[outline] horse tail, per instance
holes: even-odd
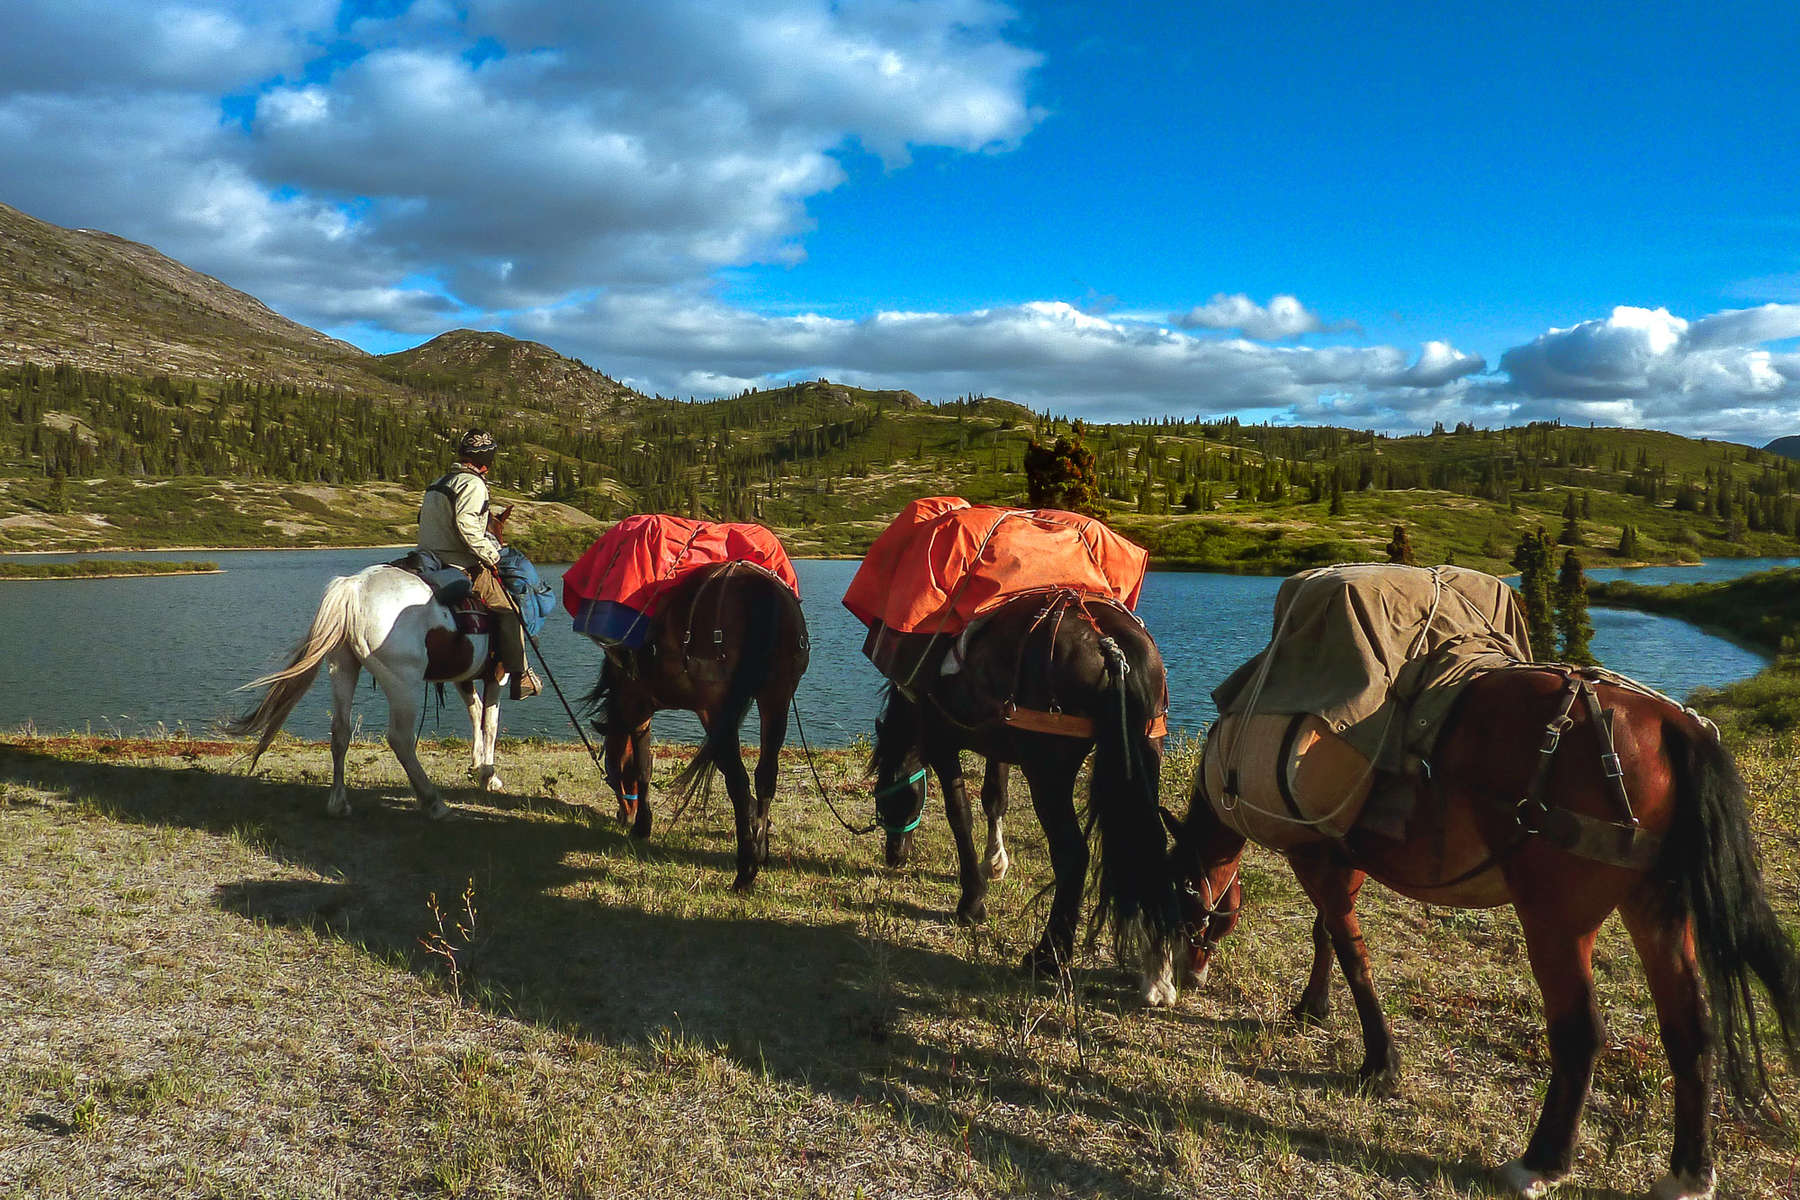
[[[223,732],[233,735],[258,735],[258,741],[249,759],[252,770],[294,708],[310,687],[325,657],[347,642],[358,579],[354,576],[338,577],[329,584],[306,636],[294,647],[287,666],[249,682],[237,690],[267,689],[258,704],[248,713],[220,724]]]
[[[582,710],[590,719],[590,726],[601,735],[609,734],[612,717],[610,702],[613,693],[612,660],[610,654],[604,659],[594,687],[579,698],[578,703]]]
[[[1696,951],[1713,1010],[1727,1085],[1740,1106],[1751,1110],[1770,1094],[1752,988],[1752,978],[1761,981],[1778,1024],[1781,1040],[1790,1057],[1800,1053],[1800,958],[1766,897],[1745,801],[1745,785],[1730,755],[1715,736],[1687,722],[1664,722],[1663,737],[1673,763],[1678,787],[1678,809],[1656,869],[1674,903],[1685,906],[1692,923]]]
[[[781,627],[782,592],[788,594],[786,586],[752,572],[738,578],[744,579],[744,622],[741,647],[736,667],[727,683],[725,697],[717,709],[698,753],[672,783],[672,792],[685,804],[706,788],[724,753],[736,745],[739,729],[757,692],[761,690],[770,677]]]
[[[1094,716],[1096,749],[1090,784],[1089,823],[1098,825],[1100,836],[1096,864],[1099,880],[1099,898],[1089,933],[1092,940],[1110,920],[1117,932],[1141,917],[1157,941],[1179,926],[1178,890],[1167,850],[1159,803],[1161,755],[1147,730],[1162,696],[1162,675],[1141,658],[1134,666],[1115,639],[1103,636],[1099,647],[1108,660],[1108,677],[1113,700]]]

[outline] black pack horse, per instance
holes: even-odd
[[[1055,884],[1047,927],[1024,961],[1028,971],[1063,971],[1071,964],[1091,850],[1074,801],[1078,773],[1093,751],[1088,814],[1100,833],[1099,903],[1095,919],[1142,926],[1157,944],[1179,924],[1179,903],[1157,807],[1166,693],[1164,665],[1152,637],[1130,612],[1110,599],[1062,589],[1018,595],[977,619],[944,654],[925,654],[908,687],[892,683],[878,723],[871,762],[879,824],[886,832],[886,860],[891,867],[904,865],[927,799],[927,771],[937,775],[958,854],[961,895],[955,914],[962,923],[983,920],[987,875],[976,854],[959,752],[974,749],[990,762],[984,798],[992,825],[1004,810],[1005,763],[1021,767],[1050,848]]]
[[[660,597],[642,646],[634,650],[611,645],[595,688],[585,697],[596,730],[604,736],[606,777],[634,837],[650,835],[651,718],[657,710],[684,709],[695,712],[706,732],[704,743],[673,786],[684,802],[706,787],[715,768],[722,774],[734,809],[738,847],[735,890],[748,890],[767,858],[770,812],[792,699],[810,658],[807,631],[798,596],[777,577],[752,563],[736,561],[699,567],[683,575]],[[740,729],[753,700],[758,707],[761,738],[753,783],[741,760]]]

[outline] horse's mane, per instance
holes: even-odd
[[[913,740],[900,734],[898,727],[904,711],[909,708],[916,709],[916,702],[905,697],[891,680],[883,684],[880,692],[881,706],[875,724],[875,734],[865,772],[873,778],[898,772],[912,746]]]

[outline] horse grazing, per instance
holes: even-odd
[[[1047,926],[1023,963],[1028,971],[1065,971],[1071,962],[1090,854],[1086,831],[1075,813],[1074,792],[1080,767],[1094,750],[1089,812],[1100,831],[1100,902],[1095,925],[1110,915],[1123,927],[1142,920],[1156,941],[1174,929],[1180,916],[1175,881],[1165,861],[1166,841],[1157,815],[1166,673],[1155,642],[1134,616],[1115,602],[1062,590],[1018,595],[979,618],[958,638],[950,665],[930,656],[908,689],[894,683],[878,720],[871,764],[879,825],[886,830],[886,861],[891,868],[905,865],[927,797],[927,767],[938,776],[958,854],[961,892],[955,915],[962,924],[983,921],[988,877],[1004,871],[1005,853],[1000,837],[1008,763],[1021,765],[1050,848],[1055,884]],[[982,800],[990,819],[990,850],[984,865],[977,862],[959,754],[967,748],[989,759]]]
[[[790,704],[809,660],[809,639],[797,595],[773,574],[749,562],[735,561],[698,567],[680,576],[659,597],[641,648],[606,645],[606,659],[595,687],[586,697],[595,729],[604,736],[606,779],[635,838],[650,836],[651,717],[657,710],[684,709],[696,712],[706,732],[704,742],[672,787],[683,806],[708,786],[714,769],[722,773],[734,808],[738,849],[735,891],[749,890],[768,855],[769,807],[775,793]],[[759,711],[761,738],[753,789],[741,756],[740,727],[753,700]]]
[[[351,710],[361,669],[366,668],[385,692],[389,706],[388,743],[404,769],[422,811],[439,820],[450,811],[416,757],[416,727],[426,682],[454,682],[467,707],[471,722],[471,766],[481,786],[490,791],[504,790],[493,761],[499,718],[499,687],[489,679],[477,697],[475,683],[489,664],[490,633],[458,631],[457,616],[436,598],[432,586],[411,572],[389,565],[374,565],[354,575],[332,579],[306,635],[283,668],[250,682],[244,689],[267,689],[255,709],[222,725],[225,732],[259,737],[250,759],[252,769],[312,683],[322,663],[329,667],[333,696],[331,726],[333,781],[327,801],[327,813],[340,817],[350,812],[345,776],[345,759],[351,735]]]
[[[1600,925],[1618,910],[1646,972],[1674,1082],[1674,1139],[1669,1170],[1651,1189],[1653,1200],[1690,1200],[1714,1193],[1710,1116],[1713,1052],[1722,1048],[1726,1083],[1740,1103],[1753,1106],[1768,1094],[1751,981],[1761,980],[1790,1055],[1800,1034],[1800,961],[1764,895],[1740,776],[1713,728],[1667,699],[1614,676],[1587,677],[1573,669],[1523,666],[1483,674],[1467,685],[1437,741],[1427,771],[1411,781],[1418,807],[1401,840],[1353,829],[1344,839],[1304,843],[1285,852],[1297,878],[1317,909],[1312,972],[1294,1013],[1300,1020],[1323,1020],[1328,1008],[1332,950],[1354,997],[1365,1046],[1361,1083],[1383,1094],[1394,1089],[1401,1069],[1365,954],[1354,901],[1366,876],[1423,903],[1472,908],[1511,904],[1518,916],[1544,1006],[1553,1072],[1539,1119],[1524,1153],[1501,1168],[1502,1181],[1519,1196],[1539,1197],[1570,1171],[1583,1108],[1604,1034],[1591,971],[1591,953]],[[1221,820],[1206,792],[1203,768],[1183,822],[1167,818],[1175,837],[1174,859],[1187,882],[1186,921],[1193,942],[1189,967],[1201,974],[1217,940],[1237,922],[1243,895],[1236,876],[1246,839]]]

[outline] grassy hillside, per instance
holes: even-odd
[[[273,385],[129,377],[31,366],[0,371],[0,547],[317,544],[406,540],[420,487],[444,468],[454,436],[471,422],[495,426],[506,444],[495,482],[506,496],[557,504],[572,517],[545,545],[581,547],[587,526],[642,509],[760,521],[781,531],[795,554],[859,554],[909,498],[951,492],[977,502],[1024,503],[1021,466],[1028,441],[1063,427],[1004,401],[981,397],[928,405],[911,395],[815,382],[698,404],[643,397],[544,349],[489,334],[454,340],[430,371],[415,357],[389,381],[416,387],[419,400]],[[1167,566],[1268,573],[1336,561],[1381,558],[1395,525],[1405,524],[1419,560],[1504,569],[1521,532],[1538,524],[1559,535],[1570,510],[1589,565],[1692,561],[1704,556],[1795,553],[1800,464],[1753,448],[1647,431],[1544,427],[1389,438],[1343,429],[1290,429],[1174,421],[1087,427],[1110,520]],[[494,363],[519,362],[525,378],[567,378],[568,389],[507,388]],[[162,529],[145,491],[179,496],[182,530]],[[470,374],[444,373],[461,361]]]

